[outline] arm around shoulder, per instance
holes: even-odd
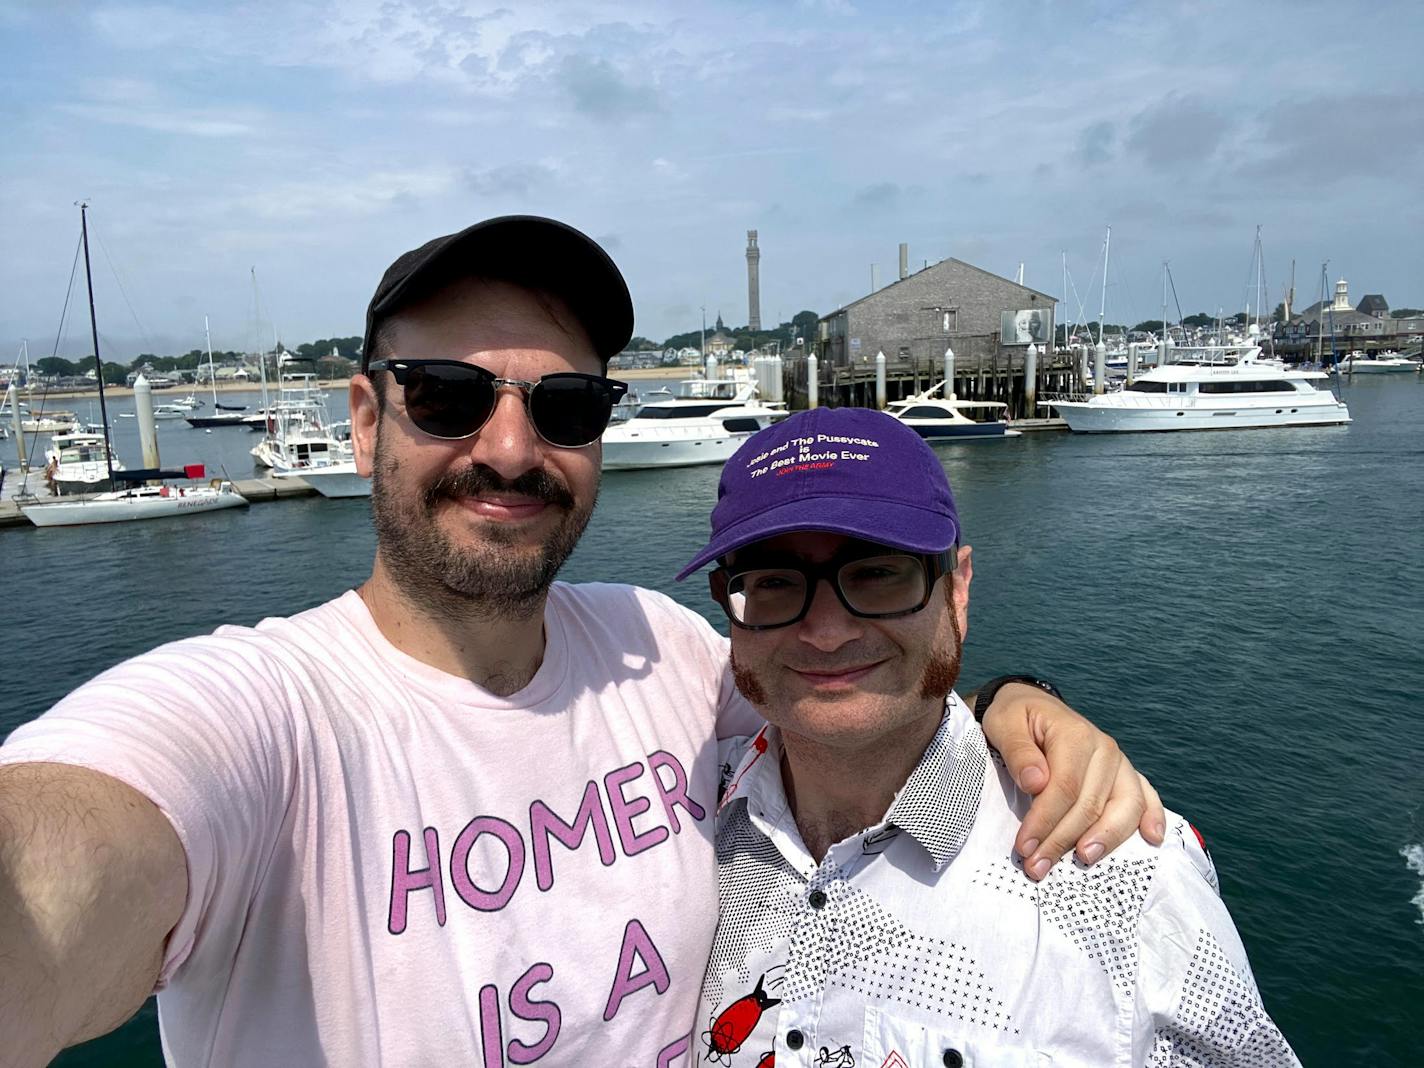
[[[53,763],[22,763],[0,767],[0,1036],[0,1067],[18,1068],[45,1064],[63,1048],[110,1031],[135,1012],[153,989],[162,964],[165,940],[183,911],[187,890],[185,851],[168,819],[141,793],[111,777],[85,768]]]

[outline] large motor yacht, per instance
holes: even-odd
[[[749,436],[789,415],[781,406],[760,403],[754,381],[739,379],[697,379],[681,382],[674,396],[645,402],[629,420],[609,427],[602,437],[603,469],[611,470],[700,465],[724,463]]]
[[[1372,355],[1361,351],[1352,351],[1341,363],[1341,370],[1347,374],[1393,374],[1419,372],[1421,367],[1420,362],[1404,357],[1396,351],[1388,351]]]
[[[1006,404],[1002,402],[962,400],[951,394],[947,397],[942,393],[946,384],[942,381],[930,388],[900,401],[890,403],[886,409],[887,413],[913,429],[922,437],[933,442],[956,440],[978,441],[1003,439],[1007,436],[1019,436],[1021,432],[1008,429]],[[972,418],[966,411],[979,418]]]
[[[1317,388],[1313,383],[1327,379],[1327,373],[1286,368],[1260,359],[1259,345],[1176,349],[1176,361],[1143,373],[1121,391],[1093,396],[1047,397],[1044,401],[1057,410],[1073,431],[1082,433],[1241,429],[1349,424],[1349,408],[1328,389]]]

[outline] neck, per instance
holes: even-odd
[[[882,821],[895,796],[909,777],[937,731],[943,715],[943,702],[937,702],[926,713],[900,728],[890,737],[877,737],[863,744],[846,747],[829,745],[782,729],[781,736],[783,749],[782,776],[788,802],[807,850],[819,864],[832,845]]]
[[[529,612],[516,615],[496,615],[482,609],[479,603],[454,595],[438,604],[412,600],[393,578],[378,553],[370,579],[358,589],[380,632],[392,645],[408,655],[439,670],[469,680],[497,696],[509,696],[526,686],[540,667],[544,652],[543,612],[547,594],[531,604]]]

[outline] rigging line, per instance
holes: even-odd
[[[64,327],[68,309],[72,295],[81,248],[81,244],[77,241],[75,254],[65,300],[53,350],[50,356],[56,356],[60,340],[63,335]]]
[[[153,344],[128,297],[123,281],[115,267],[101,233],[92,228],[90,232],[94,234],[126,305],[142,337],[145,350],[154,348]]]
[[[1178,323],[1182,325],[1183,315],[1182,310],[1175,286],[1174,278],[1170,270],[1170,265],[1166,264],[1168,281],[1172,292],[1174,303],[1178,312]]]

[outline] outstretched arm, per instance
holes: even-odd
[[[80,767],[39,763],[0,767],[0,1036],[0,1068],[27,1068],[48,1063],[62,1048],[110,1031],[137,1010],[152,990],[162,962],[164,941],[184,907],[187,879],[183,848],[167,819],[147,798],[112,778]]]
[[[999,688],[982,721],[988,741],[999,751],[1019,788],[1035,797],[1014,844],[1031,879],[1040,880],[1064,854],[1075,847],[1082,862],[1093,864],[1138,831],[1152,844],[1161,844],[1165,825],[1163,807],[1155,789],[1141,776],[1111,738],[1059,699],[1029,684],[1007,683]]]

